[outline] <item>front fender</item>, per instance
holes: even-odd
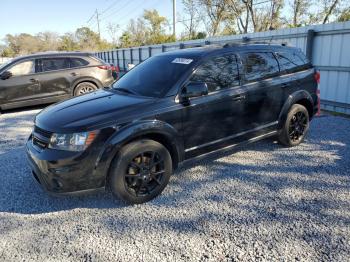
[[[283,106],[281,111],[279,115],[278,128],[279,129],[281,129],[287,118],[288,113],[292,105],[299,101],[303,99],[307,99],[311,104],[312,106],[314,103],[312,97],[307,91],[303,90],[299,90],[289,95]]]
[[[171,141],[171,145],[177,155],[176,156],[179,162],[183,160],[184,150],[182,138],[175,128],[168,124],[164,122],[157,120],[140,120],[142,121],[137,121],[118,128],[115,132],[106,142],[96,162],[96,169],[103,173],[107,175],[112,161],[116,155],[124,145],[140,137],[145,137],[153,135],[160,135],[164,137],[169,141]]]

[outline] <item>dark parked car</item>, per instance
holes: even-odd
[[[48,191],[61,193],[92,189],[108,186],[116,196],[130,203],[141,203],[149,200],[160,194],[167,184],[172,173],[183,161],[219,150],[226,150],[243,142],[249,142],[275,135],[281,143],[288,146],[295,146],[302,142],[309,127],[309,122],[318,109],[318,85],[319,75],[299,49],[276,45],[254,44],[239,45],[212,46],[200,48],[187,49],[165,53],[152,57],[137,66],[113,84],[113,88],[109,90],[102,90],[71,99],[47,108],[36,116],[34,130],[27,143],[27,155],[35,178]]]
[[[0,110],[40,104],[53,103],[74,96],[97,90],[99,88],[111,85],[114,81],[111,68],[108,64],[88,53],[74,52],[57,52],[53,53],[43,53],[20,57],[16,58],[9,62],[0,66]]]

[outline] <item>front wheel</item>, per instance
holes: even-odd
[[[287,146],[295,146],[300,144],[304,139],[307,132],[309,128],[309,115],[307,109],[303,106],[299,104],[294,104],[291,108],[287,116],[286,122],[281,130],[278,138],[279,142]]]
[[[152,140],[145,139],[130,143],[123,147],[112,164],[109,182],[109,185],[113,194],[127,203],[132,204],[139,204],[149,201],[159,195],[167,185],[172,173],[172,160],[169,151],[161,144]]]

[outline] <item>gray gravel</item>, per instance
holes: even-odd
[[[43,261],[201,261],[234,261],[239,260],[278,261],[350,261],[350,255],[350,135],[350,120],[342,117],[326,116],[315,119],[305,143],[295,148],[284,148],[271,139],[252,144],[240,150],[198,162],[188,164],[176,172],[162,195],[149,203],[133,206],[126,206],[112,197],[109,192],[77,197],[52,197],[43,192],[32,178],[26,162],[23,145],[31,130],[32,118],[40,110],[28,110],[0,115],[0,261],[38,260]]]

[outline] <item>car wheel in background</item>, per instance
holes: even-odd
[[[299,104],[294,104],[289,111],[286,121],[280,133],[278,138],[279,142],[287,146],[295,146],[299,144],[303,141],[306,134],[309,128],[309,115],[307,109],[303,106]]]
[[[137,141],[131,143],[122,148],[112,164],[109,180],[109,186],[113,194],[127,203],[132,204],[140,204],[148,201],[159,195],[167,185],[173,171],[172,166],[172,160],[169,151],[161,144],[155,141],[145,139]]]
[[[79,84],[78,84],[75,89],[74,92],[74,96],[77,96],[92,92],[97,90],[98,89],[97,86],[92,83],[88,82],[83,82]]]

